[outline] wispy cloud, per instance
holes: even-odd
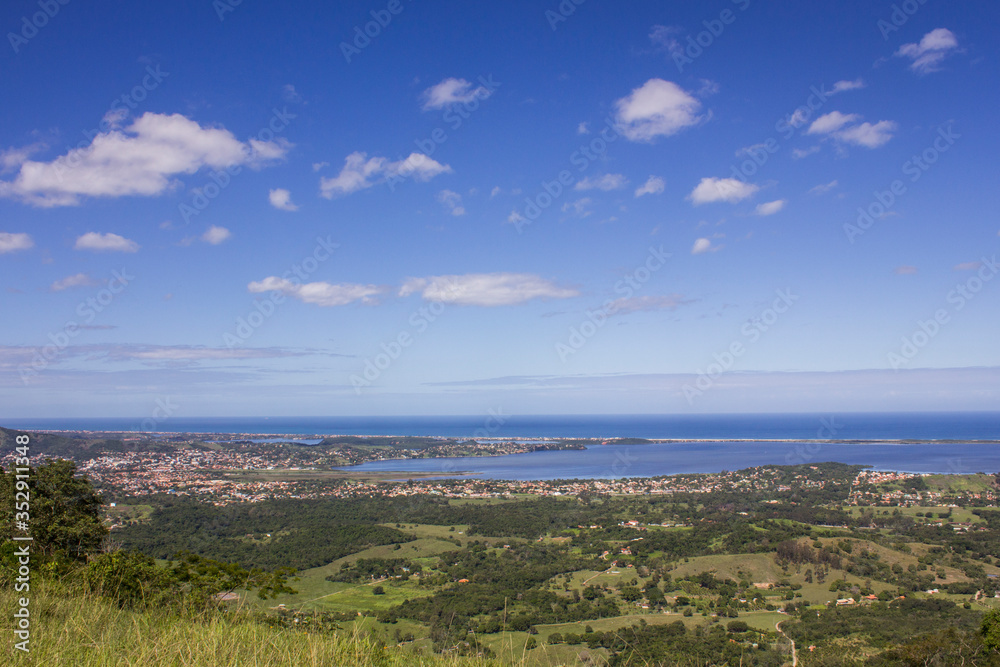
[[[606,311],[611,314],[620,315],[636,312],[645,311],[673,310],[677,308],[694,302],[694,300],[686,299],[681,294],[668,294],[666,295],[646,295],[635,297],[625,297],[614,300],[607,306]]]
[[[385,292],[385,288],[374,285],[353,284],[349,283],[333,284],[325,282],[314,282],[304,284],[275,276],[271,276],[262,280],[249,283],[248,290],[252,293],[260,293],[272,291],[276,291],[303,302],[324,307],[331,307],[347,305],[356,301],[367,304],[376,302],[374,297]]]
[[[320,196],[330,199],[338,195],[344,195],[366,189],[387,178],[400,177],[425,182],[443,173],[450,173],[452,169],[421,153],[412,152],[407,159],[393,162],[383,157],[368,158],[365,152],[354,152],[345,159],[345,164],[338,176],[320,179]]]
[[[462,203],[462,198],[459,193],[446,189],[438,193],[437,199],[453,216],[460,216],[465,215],[466,211]]]
[[[786,206],[787,201],[782,199],[760,204],[755,208],[755,214],[759,216],[769,216],[779,212]]]
[[[939,66],[944,59],[958,48],[958,41],[955,35],[949,30],[945,28],[937,28],[924,35],[919,43],[913,43],[905,44],[898,49],[895,55],[899,57],[904,57],[911,60],[910,68],[921,75],[941,70]]]
[[[75,287],[90,286],[97,284],[91,277],[84,273],[79,273],[56,281],[50,286],[50,290],[56,292],[61,291]]]
[[[589,177],[582,179],[576,183],[575,189],[581,191],[594,189],[608,191],[623,188],[627,182],[627,178],[621,174],[613,174],[609,173],[598,177]]]
[[[862,118],[857,114],[844,114],[838,111],[832,111],[816,119],[807,130],[806,134],[827,134],[839,130],[844,126]]]
[[[464,79],[456,78],[448,78],[422,92],[423,110],[443,109],[454,104],[470,102],[477,99],[486,99],[491,94],[484,86],[474,87],[472,83]]]
[[[665,183],[664,179],[653,175],[651,175],[644,184],[635,190],[634,196],[637,198],[645,195],[658,194],[662,193],[665,188]]]
[[[969,262],[959,263],[952,268],[956,271],[974,271],[980,269],[984,264],[980,261],[971,261]]]
[[[835,179],[827,183],[815,186],[809,190],[809,194],[818,195],[824,194],[830,191],[838,186],[839,184],[838,180]]]
[[[418,293],[427,301],[459,305],[491,307],[517,305],[535,299],[562,299],[580,295],[576,289],[561,287],[535,274],[517,273],[489,273],[482,274],[446,275],[408,279],[400,289],[398,294],[403,297]]]
[[[810,126],[806,133],[811,134],[830,135],[842,142],[870,148],[880,147],[892,139],[893,133],[897,128],[897,124],[893,121],[883,120],[873,124],[866,122],[856,125],[851,125],[862,118],[857,114],[844,114],[838,111],[833,111],[816,119]]]
[[[838,81],[834,84],[832,92],[834,94],[847,91],[865,88],[867,86],[861,77],[852,81],[844,80]]]
[[[212,245],[218,245],[231,238],[232,234],[227,228],[212,225],[208,228],[201,238],[201,240]]]

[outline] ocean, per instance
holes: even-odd
[[[505,415],[500,413],[466,416],[375,417],[365,416],[335,417],[229,417],[173,418],[157,423],[155,429],[162,432],[278,434],[285,435],[409,435],[459,437],[523,437],[600,438],[624,437],[682,439],[851,439],[1000,440],[1000,412],[950,413],[736,414],[708,415]],[[23,429],[49,430],[142,431],[142,419],[128,418],[11,418],[0,421],[0,426]]]
[[[277,434],[289,436],[322,435],[411,435],[465,438],[611,438],[618,437],[701,440],[693,442],[640,445],[591,445],[585,450],[548,451],[506,456],[397,460],[366,463],[355,470],[437,473],[444,477],[467,472],[484,478],[526,480],[637,477],[733,470],[768,464],[810,464],[828,461],[871,466],[876,469],[924,473],[1000,472],[1000,445],[973,442],[983,440],[1000,440],[1000,413],[853,413],[847,414],[695,415],[612,415],[399,417],[205,418],[169,419],[156,427],[165,432]],[[0,421],[3,426],[20,429],[113,431],[140,430],[133,419],[17,419]],[[939,440],[924,444],[854,444],[801,442],[815,439],[854,440]],[[755,439],[789,441],[762,442]],[[719,442],[738,439],[746,442]]]

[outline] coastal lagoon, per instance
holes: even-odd
[[[992,473],[1000,471],[1000,445],[967,443],[963,444],[851,444],[808,442],[685,442],[635,445],[590,445],[584,450],[545,451],[494,457],[469,457],[391,460],[367,463],[349,468],[354,471],[377,472],[391,471],[433,473],[448,476],[464,473],[492,479],[535,480],[590,478],[645,477],[685,473],[707,473],[765,465],[812,464],[830,461],[871,466],[875,469],[919,473],[966,474],[980,472]]]

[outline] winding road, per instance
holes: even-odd
[[[775,626],[776,630],[790,642],[792,651],[792,666],[797,667],[797,651],[795,642],[786,634],[781,630],[780,625],[785,621],[778,621]]]

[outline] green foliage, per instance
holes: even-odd
[[[235,564],[216,561],[188,553],[180,554],[165,567],[159,567],[151,557],[137,552],[118,551],[97,556],[89,562],[83,572],[83,580],[93,592],[125,608],[139,608],[165,606],[180,608],[204,608],[218,603],[237,590],[255,590],[261,599],[273,598],[279,594],[297,592],[286,583],[293,572],[285,568],[269,573],[258,569],[247,570]]]
[[[76,475],[76,464],[67,460],[51,460],[29,470],[28,491],[19,491],[14,469],[7,474],[0,468],[0,537],[4,542],[17,534],[24,534],[15,530],[13,507],[25,497],[21,493],[29,493],[30,529],[33,539],[32,550],[51,558],[59,554],[74,560],[84,560],[87,553],[98,549],[107,532],[101,522],[100,512],[103,502],[87,478]]]
[[[994,652],[1000,653],[1000,609],[994,609],[985,615],[982,621],[980,630],[983,642],[987,649]]]

